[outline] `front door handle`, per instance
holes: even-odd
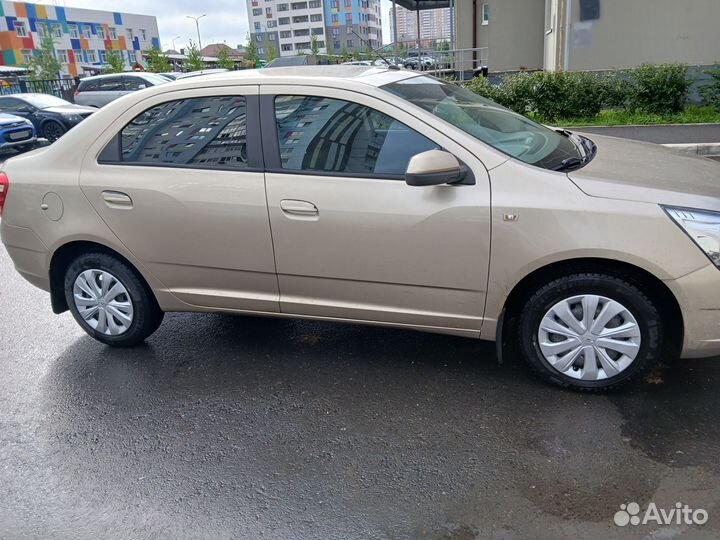
[[[319,213],[318,208],[311,202],[299,200],[286,199],[280,201],[280,207],[283,212],[287,214],[301,216],[308,216],[306,217],[317,216]]]
[[[108,205],[108,206],[113,207],[132,208],[132,200],[130,196],[123,192],[106,190],[102,192],[103,198]]]

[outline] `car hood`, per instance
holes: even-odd
[[[707,209],[720,211],[720,164],[708,159],[681,155],[659,145],[591,134],[590,138],[597,144],[597,154],[591,162],[581,169],[568,173],[569,178],[584,192],[589,196]]]
[[[48,112],[62,114],[66,115],[75,114],[81,115],[84,114],[91,114],[97,111],[97,109],[83,106],[70,104],[71,105],[52,107],[42,109],[43,111]]]
[[[5,113],[0,113],[0,126],[4,125],[13,124],[21,122],[25,122],[25,118],[14,115]]]

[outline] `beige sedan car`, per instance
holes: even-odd
[[[664,359],[714,356],[720,351],[720,165],[670,153],[656,146],[606,137],[587,138],[543,127],[457,86],[419,73],[395,68],[336,66],[287,68],[211,75],[162,85],[128,95],[102,109],[51,146],[8,160],[0,176],[2,239],[18,271],[31,283],[49,292],[55,313],[69,310],[87,333],[107,345],[135,345],[156,331],[167,311],[207,311],[362,323],[497,340],[499,353],[517,349],[544,380],[588,392],[615,388]]]

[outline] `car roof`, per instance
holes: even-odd
[[[189,87],[200,86],[212,86],[211,82],[218,85],[231,84],[304,84],[311,80],[313,84],[344,83],[357,83],[376,87],[406,79],[420,76],[424,73],[411,70],[395,69],[385,66],[331,65],[319,66],[294,66],[233,71],[205,75],[177,80],[169,84],[175,89],[181,85]]]
[[[100,80],[106,78],[116,77],[121,76],[141,76],[147,74],[144,72],[123,72],[119,73],[113,73],[103,74],[87,77],[81,78],[80,82],[95,80]]]

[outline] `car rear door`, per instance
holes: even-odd
[[[108,77],[100,79],[96,89],[95,98],[100,106],[103,106],[111,102],[125,94],[125,90],[122,76],[117,76],[115,77]]]
[[[122,114],[85,156],[81,173],[81,186],[94,208],[120,240],[167,289],[186,303],[202,307],[267,312],[278,312],[278,291],[267,209],[259,134],[258,86],[242,86],[167,92],[141,101]]]
[[[457,329],[459,333],[475,335],[480,330],[487,286],[490,239],[490,191],[487,170],[472,153],[412,115],[370,95],[330,88],[268,85],[261,88],[263,140],[268,201],[280,292],[281,311],[288,313],[399,324]],[[476,184],[411,187],[404,182],[404,171],[411,156],[438,147],[451,152],[471,169]]]

